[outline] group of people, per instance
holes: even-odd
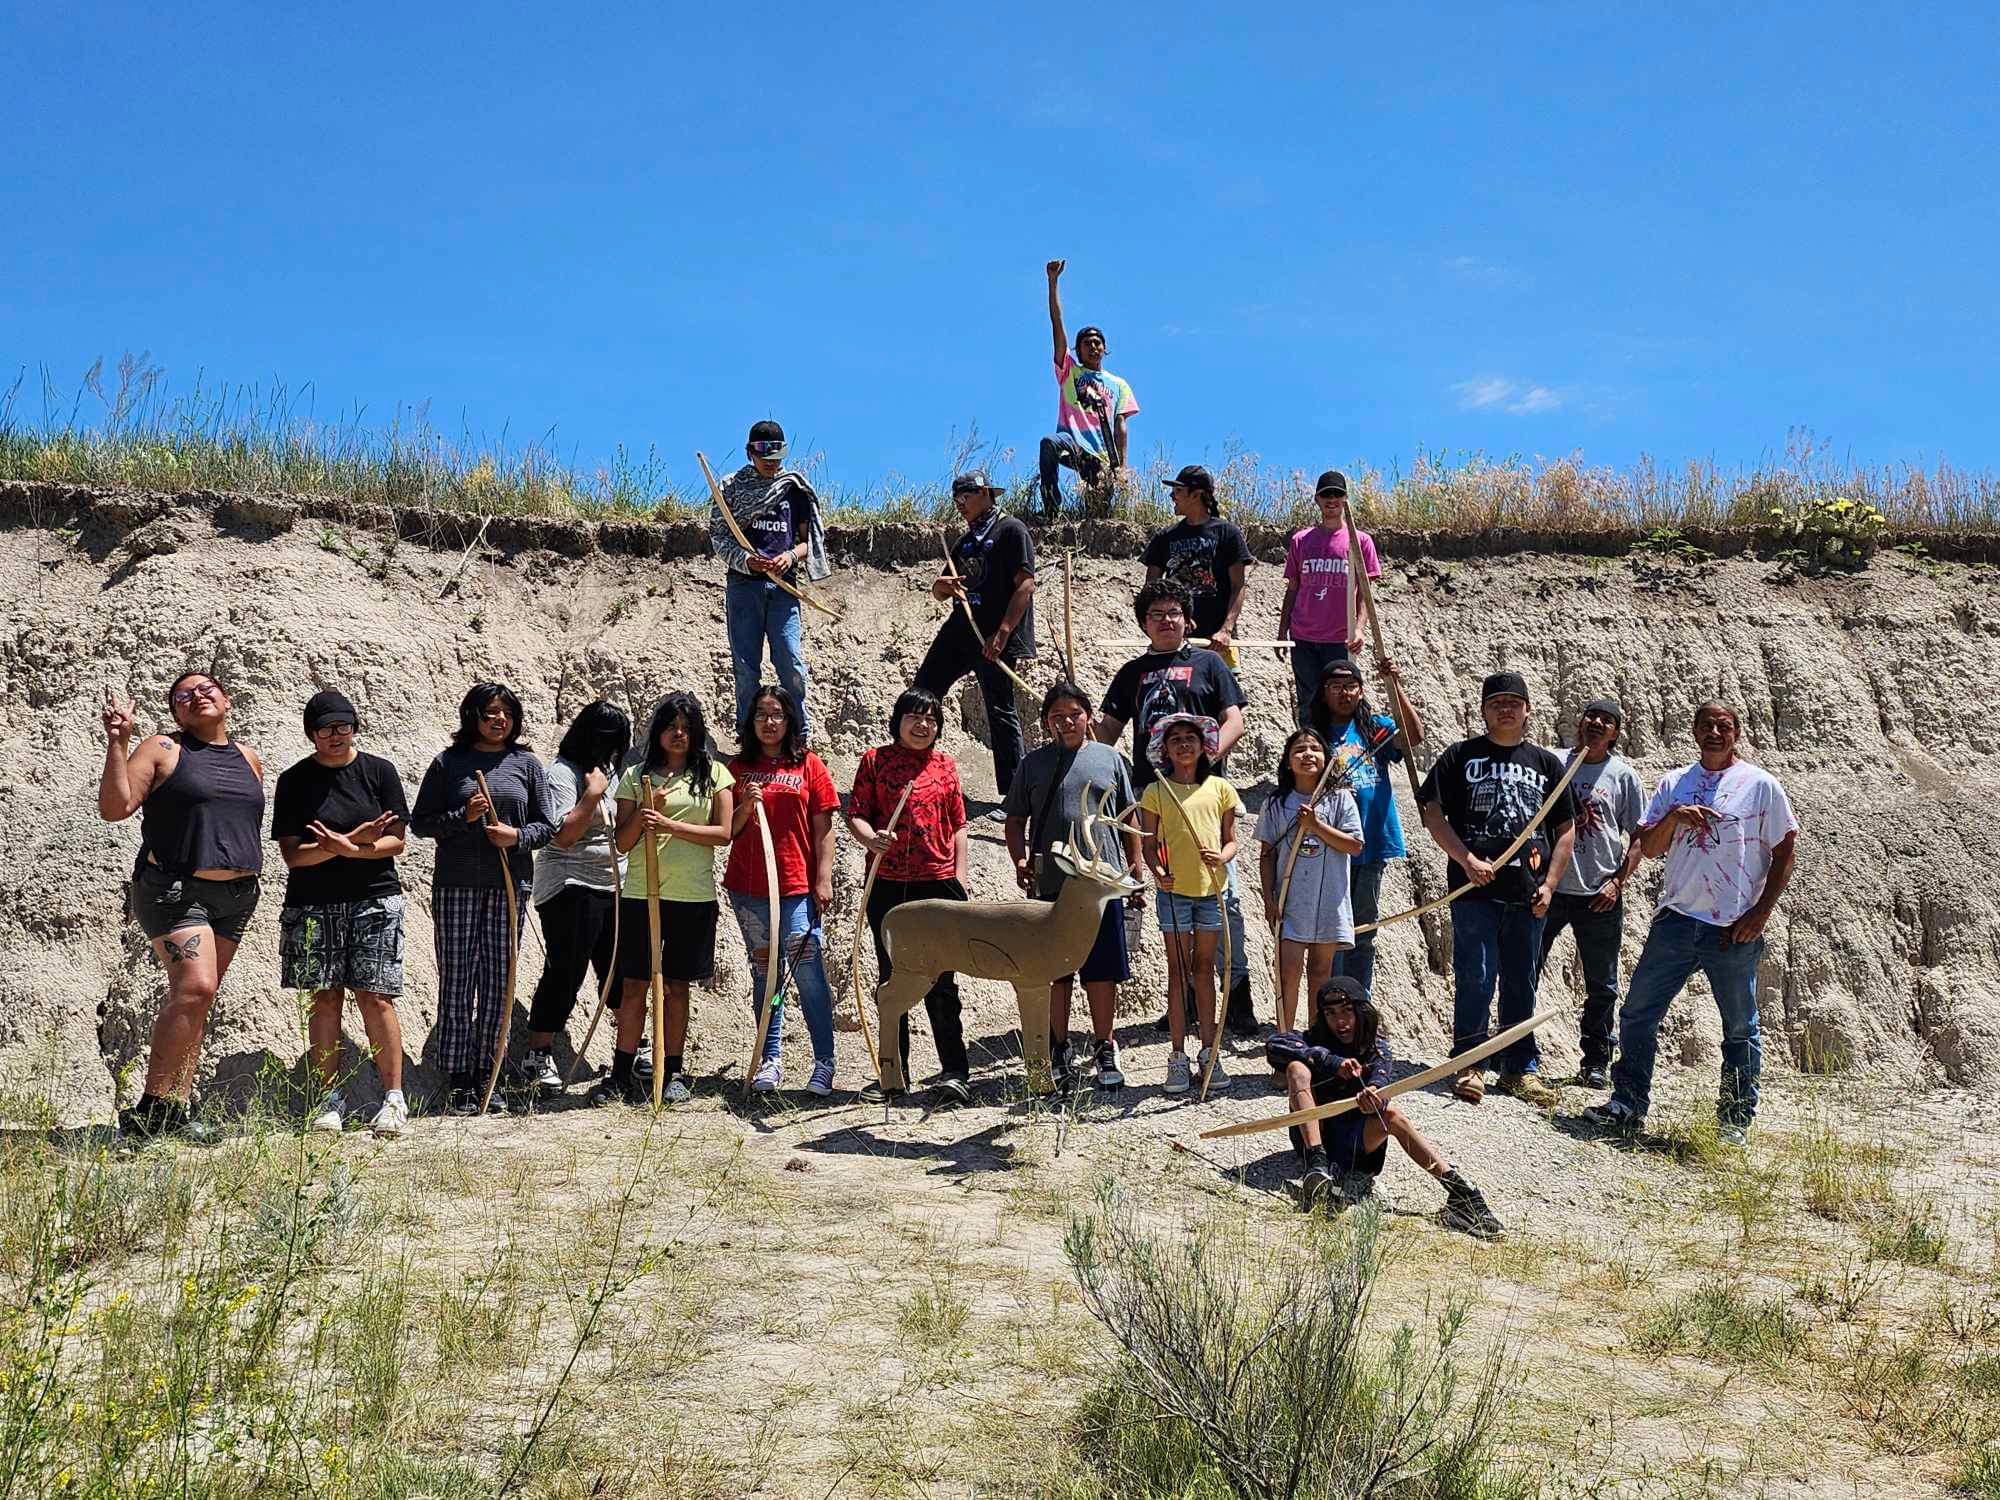
[[[1235,637],[1253,558],[1199,465],[1166,481],[1178,519],[1149,543],[1132,613],[1147,641],[1094,702],[1070,662],[1038,704],[1047,743],[1027,754],[1015,688],[1035,660],[1035,539],[980,471],[955,478],[951,495],[964,525],[932,590],[950,612],[843,797],[813,745],[803,612],[829,567],[818,495],[785,463],[783,429],[767,420],[750,428],[743,465],[719,481],[709,536],[723,566],[734,678],[733,754],[722,749],[693,693],[669,692],[635,738],[626,712],[600,700],[577,712],[546,762],[527,745],[522,701],[505,683],[475,683],[410,807],[396,766],[359,748],[360,716],[339,691],[315,692],[302,709],[311,752],[277,777],[268,832],[287,868],[279,941],[284,986],[311,994],[310,1053],[323,1090],[313,1127],[339,1131],[348,1117],[338,1057],[345,996],[354,995],[385,1094],[369,1128],[393,1136],[408,1122],[402,1083],[403,893],[395,863],[411,835],[436,844],[431,899],[438,979],[435,1051],[452,1113],[476,1113],[500,1039],[523,906],[533,905],[547,952],[511,1081],[518,1090],[562,1090],[554,1048],[590,978],[616,1013],[612,1061],[593,1098],[681,1103],[691,987],[711,978],[724,900],[755,965],[776,950],[813,1048],[805,1090],[830,1095],[837,1075],[824,923],[833,902],[837,822],[876,866],[865,909],[882,981],[893,971],[882,922],[904,902],[968,899],[969,819],[957,764],[944,748],[944,695],[969,674],[985,699],[1005,849],[1024,897],[1052,901],[1066,876],[1050,850],[1090,832],[1098,861],[1149,877],[1167,971],[1165,1094],[1230,1087],[1221,1034],[1258,1035],[1237,860],[1246,833],[1258,844],[1257,895],[1277,948],[1270,1080],[1300,1107],[1358,1098],[1337,1130],[1306,1121],[1294,1132],[1309,1196],[1366,1185],[1392,1138],[1445,1186],[1448,1216],[1473,1233],[1498,1232],[1484,1198],[1381,1092],[1391,1074],[1372,991],[1384,869],[1408,854],[1392,780],[1427,728],[1378,642],[1374,672],[1387,712],[1370,700],[1356,590],[1382,571],[1373,541],[1347,516],[1347,479],[1331,469],[1314,486],[1320,520],[1290,538],[1279,627],[1296,679],[1285,740],[1254,823],[1228,767],[1247,727]],[[1707,974],[1725,1023],[1718,1125],[1739,1140],[1754,1117],[1761,1064],[1755,992],[1763,929],[1792,869],[1796,824],[1780,784],[1738,756],[1741,719],[1725,704],[1703,703],[1692,722],[1698,758],[1646,794],[1617,747],[1624,711],[1609,698],[1585,706],[1572,761],[1529,740],[1530,692],[1522,675],[1501,669],[1483,681],[1480,734],[1445,747],[1414,791],[1425,829],[1447,857],[1454,967],[1454,1056],[1509,1028],[1534,1014],[1539,980],[1562,929],[1573,929],[1586,984],[1580,1085],[1610,1092],[1587,1116],[1625,1131],[1644,1123],[1661,1017],[1693,971]],[[205,1017],[258,901],[265,806],[263,762],[229,733],[230,695],[213,674],[186,672],[167,691],[174,732],[136,738],[134,703],[107,703],[100,814],[143,819],[129,905],[169,975],[141,1098],[119,1118],[138,1137],[200,1129],[186,1102]],[[1051,1089],[1121,1088],[1128,1076],[1113,1023],[1144,893],[1107,907],[1091,951],[1051,988]],[[1124,454],[1131,388],[1103,371],[1104,335],[1089,327],[1067,346],[1053,261],[1048,273],[1062,428],[1041,450],[1045,503],[1067,465],[1099,487]],[[945,973],[926,994],[941,1103],[970,1098],[971,1072],[955,976]],[[1665,859],[1665,883],[1621,1012],[1617,997],[1626,887],[1646,857]],[[1494,1087],[1545,1108],[1556,1102],[1531,1029],[1496,1056]],[[761,1093],[783,1085],[783,1012],[774,1006],[751,1083]],[[1452,1092],[1478,1104],[1490,1083],[1484,1059],[1459,1069]],[[1070,1038],[1072,990],[1080,982],[1089,1016],[1085,1053]],[[664,989],[664,1024],[647,1046],[648,994]]]

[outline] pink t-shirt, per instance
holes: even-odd
[[[1287,581],[1298,585],[1290,619],[1291,638],[1319,643],[1346,642],[1351,638],[1347,616],[1348,541],[1345,527],[1332,532],[1318,525],[1299,531],[1291,538],[1283,575]],[[1367,532],[1358,532],[1368,578],[1380,578],[1381,570],[1373,539]]]

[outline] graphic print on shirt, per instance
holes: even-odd
[[[1575,823],[1577,840],[1581,841],[1601,830],[1614,815],[1608,791],[1601,781],[1594,785],[1579,807]]]
[[[984,602],[984,586],[990,573],[989,556],[993,545],[998,513],[996,508],[979,527],[969,532],[956,549],[957,567],[965,587],[968,603],[976,607]]]
[[[1464,772],[1468,790],[1466,843],[1482,859],[1503,850],[1539,810],[1548,784],[1546,776],[1532,766],[1479,756],[1467,759]],[[1521,855],[1530,873],[1538,873],[1544,858],[1539,839],[1529,844]]]
[[[1193,668],[1191,664],[1178,663],[1158,668],[1141,676],[1137,702],[1138,725],[1149,735],[1153,724],[1167,714],[1196,707],[1192,701]]]
[[[1163,570],[1163,582],[1180,587],[1191,599],[1221,593],[1215,564],[1217,545],[1215,539],[1205,536],[1178,539],[1170,544],[1168,560]]]
[[[744,522],[745,532],[762,555],[773,556],[788,549],[795,544],[791,501],[786,499],[761,511]]]
[[[1721,786],[1724,773],[1704,770],[1694,781],[1691,789],[1692,795],[1675,801],[1674,806],[1693,805],[1708,807],[1717,812],[1717,823],[1736,820],[1737,814],[1716,808],[1716,798]],[[1679,839],[1694,848],[1703,851],[1712,850],[1719,846],[1720,836],[1717,828],[1698,824],[1684,826],[1679,833]]]
[[[1310,590],[1315,600],[1326,601],[1336,588],[1344,604],[1348,561],[1345,556],[1308,556],[1301,559],[1301,591]]]

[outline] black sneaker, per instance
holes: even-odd
[[[447,1113],[457,1116],[473,1116],[478,1114],[481,1100],[479,1091],[474,1085],[471,1073],[455,1072],[450,1077],[447,1107]]]
[[[942,1074],[931,1087],[938,1107],[959,1106],[970,1104],[972,1097],[968,1078],[960,1073]]]
[[[879,1079],[871,1079],[860,1088],[857,1097],[859,1102],[865,1104],[880,1104],[890,1100],[899,1100],[905,1097],[907,1090],[902,1088],[886,1089]]]
[[[1479,1189],[1468,1181],[1454,1168],[1440,1180],[1447,1194],[1447,1201],[1439,1215],[1440,1223],[1445,1227],[1485,1240],[1498,1240],[1504,1232],[1502,1224],[1492,1212]]]
[[[1296,1195],[1301,1208],[1309,1212],[1325,1203],[1332,1191],[1333,1178],[1324,1150],[1317,1147],[1307,1153],[1304,1172]]]
[[[1622,1136],[1633,1137],[1639,1135],[1644,1129],[1646,1117],[1636,1112],[1614,1096],[1598,1104],[1587,1107],[1581,1113],[1581,1118],[1591,1125],[1607,1129]]]
[[[1579,1070],[1574,1081],[1577,1086],[1597,1090],[1604,1090],[1610,1087],[1608,1072],[1605,1066],[1585,1063]]]
[[[117,1126],[121,1138],[136,1146],[172,1137],[203,1145],[213,1144],[222,1138],[222,1129],[207,1122],[191,1118],[187,1106],[178,1100],[145,1095],[134,1105],[118,1113]]]
[[[1125,1082],[1118,1045],[1115,1040],[1107,1040],[1096,1043],[1094,1060],[1097,1088],[1108,1091],[1121,1088]]]
[[[1059,1048],[1052,1050],[1051,1067],[1056,1090],[1059,1094],[1066,1095],[1073,1093],[1078,1081],[1078,1069],[1072,1043],[1066,1038]]]
[[[622,1104],[637,1107],[650,1107],[651,1100],[650,1082],[642,1082],[635,1077],[615,1080],[608,1075],[591,1088],[586,1097],[591,1105]]]

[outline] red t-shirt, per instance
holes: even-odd
[[[816,814],[838,809],[838,795],[827,769],[817,755],[808,751],[801,762],[783,764],[760,759],[754,763],[735,758],[727,763],[738,784],[760,785],[775,852],[781,898],[805,894],[811,889],[814,864],[813,819]],[[760,897],[768,895],[761,840],[754,813],[731,844],[722,884],[726,891]]]
[[[857,768],[848,811],[882,832],[906,785],[914,784],[895,829],[896,843],[881,863],[880,878],[902,881],[948,880],[957,877],[955,836],[968,822],[956,765],[950,755],[934,750],[919,753],[897,744],[866,750]]]

